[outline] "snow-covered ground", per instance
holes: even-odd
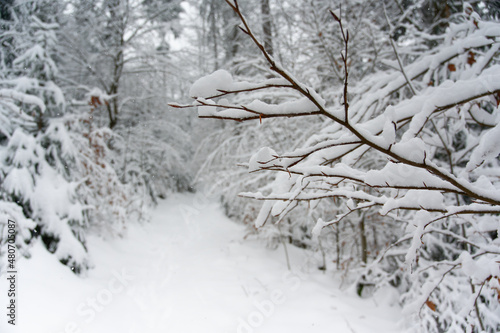
[[[131,224],[127,236],[121,239],[90,238],[88,242],[93,267],[83,278],[75,275],[46,252],[40,244],[35,244],[31,260],[22,259],[18,262],[19,280],[18,289],[19,293],[18,326],[7,325],[5,318],[0,321],[0,332],[45,333],[71,333],[185,332],[216,333],[285,332],[386,333],[403,331],[398,323],[401,319],[400,308],[391,305],[395,300],[395,294],[389,290],[380,291],[375,298],[359,299],[352,290],[340,291],[338,279],[330,273],[324,274],[307,263],[307,253],[289,247],[293,271],[288,271],[282,248],[271,251],[255,240],[243,240],[245,228],[227,219],[218,205],[206,200],[200,195],[176,195],[161,203],[153,213],[152,222],[145,225]],[[6,280],[3,276],[0,281],[0,290],[6,290]]]

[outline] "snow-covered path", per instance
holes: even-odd
[[[131,225],[125,238],[105,241],[97,237],[89,240],[90,254],[94,265],[85,278],[77,277],[56,261],[42,249],[40,244],[35,245],[32,259],[19,261],[19,301],[18,324],[14,329],[3,320],[0,324],[0,332],[47,333],[79,332],[83,333],[174,332],[226,333],[274,332],[345,332],[349,333],[402,332],[396,323],[400,316],[399,308],[388,306],[393,296],[388,292],[373,299],[361,300],[351,292],[340,292],[333,276],[299,264],[305,261],[304,254],[291,248],[292,272],[287,270],[282,248],[275,251],[268,250],[258,241],[244,239],[244,228],[228,220],[222,213],[218,205],[205,200],[199,195],[178,195],[165,201],[154,211],[152,222],[146,225]],[[1,277],[0,288],[5,291],[5,278]]]

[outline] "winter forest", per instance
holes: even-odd
[[[500,332],[500,2],[491,0],[81,0],[0,0],[0,268],[1,332],[420,332]]]

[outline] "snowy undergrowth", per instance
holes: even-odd
[[[244,240],[245,228],[227,219],[218,205],[200,195],[176,195],[161,203],[154,212],[151,224],[131,224],[124,238],[107,240],[94,236],[88,238],[89,257],[93,267],[84,276],[78,277],[48,253],[38,241],[31,246],[32,259],[21,258],[18,263],[19,279],[19,323],[14,329],[1,320],[0,332],[37,332],[41,333],[84,332],[283,332],[402,332],[400,311],[395,293],[388,289],[379,291],[374,298],[359,299],[352,288],[341,292],[339,280],[334,273],[318,271],[316,261],[307,251],[289,248],[292,270],[288,272],[282,247],[274,251],[267,249],[257,240]],[[0,290],[5,290],[7,280],[3,276],[0,280]]]

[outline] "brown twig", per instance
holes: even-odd
[[[348,116],[349,110],[348,97],[348,53],[349,31],[345,32],[343,26],[341,19],[334,12],[330,10],[330,12],[333,17],[339,25],[343,40],[344,44],[344,53],[341,53],[341,57],[343,62],[344,72],[344,82],[343,99],[345,123],[349,122]]]
[[[290,88],[296,90],[303,96],[309,99],[318,109],[317,113],[325,116],[344,127],[359,139],[362,145],[366,145],[376,150],[398,162],[421,169],[425,170],[450,184],[458,190],[460,194],[465,195],[471,198],[493,205],[500,205],[500,199],[493,195],[479,191],[470,184],[460,181],[452,174],[445,170],[440,168],[424,158],[422,161],[416,161],[396,153],[388,147],[382,146],[374,142],[368,137],[362,134],[356,127],[349,123],[348,119],[347,84],[344,85],[344,120],[325,109],[323,102],[319,101],[315,93],[311,93],[310,89],[301,84],[290,74],[275,62],[274,58],[267,52],[262,44],[258,40],[250,28],[245,18],[241,12],[237,1],[226,0],[243,24],[242,31],[249,36],[274,71],[291,84]],[[462,101],[442,106],[437,107],[434,112],[445,110],[462,103],[497,92],[489,92],[466,98]],[[346,44],[345,49],[346,54],[343,56],[345,71],[347,71],[348,34],[344,33],[343,28],[341,30]],[[295,115],[284,114],[274,116],[286,117]],[[334,18],[337,16],[332,12]]]

